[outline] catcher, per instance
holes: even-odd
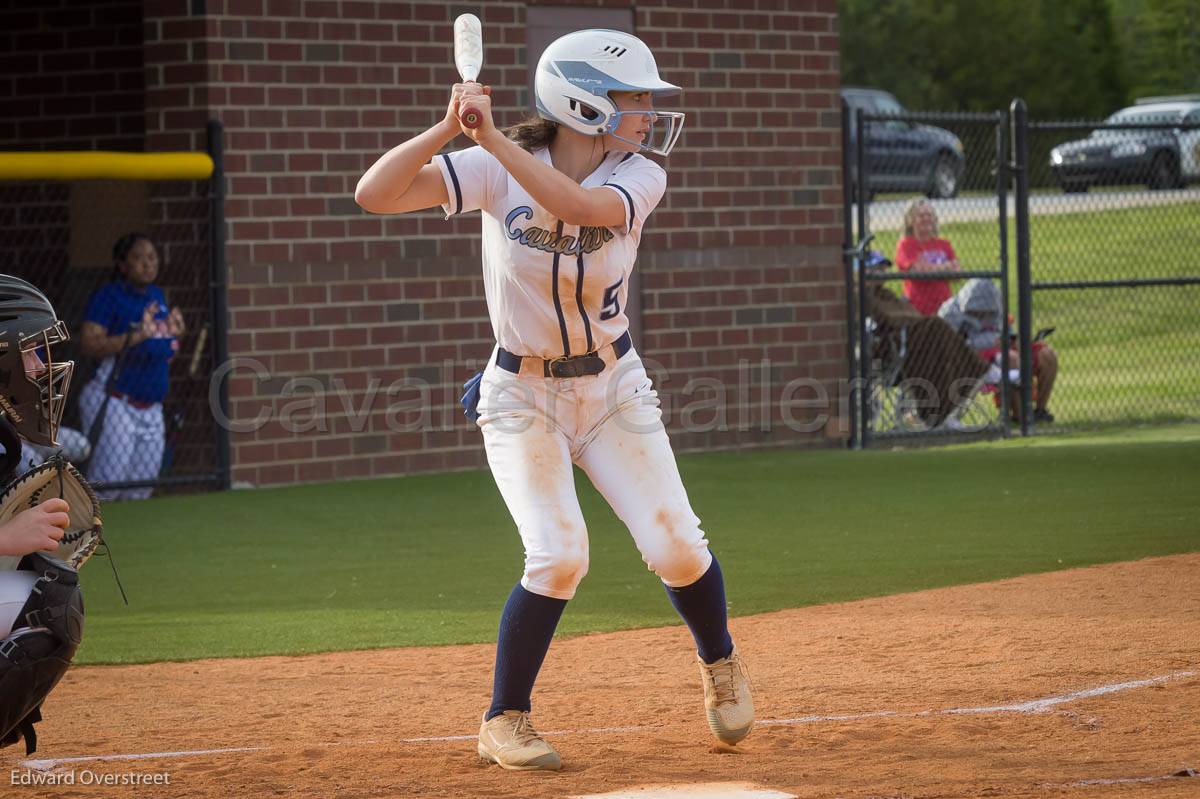
[[[45,296],[35,287],[15,277],[0,274],[0,446],[0,479],[8,487],[0,501],[0,748],[25,739],[27,755],[37,748],[33,724],[41,719],[40,705],[68,668],[82,637],[83,604],[76,571],[100,542],[100,520],[95,495],[71,465],[56,457],[14,481],[16,465],[21,461],[21,439],[36,445],[57,447],[56,436],[74,364],[53,360],[53,347],[67,340],[69,334]]]

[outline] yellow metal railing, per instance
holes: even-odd
[[[212,175],[214,167],[213,160],[208,154],[196,152],[136,153],[101,151],[37,152],[11,152],[0,152],[0,180],[76,180],[99,179],[155,181],[153,180],[204,180]]]

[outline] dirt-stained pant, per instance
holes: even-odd
[[[494,352],[482,378],[479,421],[491,471],[523,540],[526,567],[520,584],[532,593],[562,599],[571,599],[588,568],[588,542],[586,526],[575,490],[572,463],[580,466],[630,532],[647,566],[669,587],[691,585],[707,571],[712,560],[700,523],[690,506],[661,417],[658,397],[635,349],[617,360],[610,346],[601,351],[607,367],[600,374],[568,379],[544,378],[534,359],[524,359],[520,376],[496,367]]]

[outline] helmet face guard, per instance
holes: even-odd
[[[46,428],[45,432],[50,445],[57,446],[57,435],[65,407],[65,403],[75,365],[73,361],[58,362],[53,359],[52,345],[69,341],[69,333],[64,322],[58,321],[53,327],[21,343],[23,356],[28,345],[32,357],[38,357],[38,349],[46,353],[43,369],[31,376],[27,369],[26,378],[37,388],[42,420]]]
[[[53,345],[70,340],[65,323],[57,321],[50,328],[20,339],[21,373],[9,376],[10,383],[0,396],[0,406],[21,436],[32,443],[47,446],[58,446],[57,436],[74,367],[74,361],[57,362],[53,358]]]
[[[639,111],[618,111],[612,114],[608,123],[608,134],[618,140],[638,147],[642,150],[662,156],[668,156],[680,137],[686,115],[681,112]],[[621,136],[616,133],[622,119],[627,116],[640,116],[649,117],[650,126],[645,143]]]

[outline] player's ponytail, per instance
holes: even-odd
[[[524,149],[530,152],[547,147],[554,139],[558,130],[558,123],[536,116],[532,116],[520,122],[501,130],[505,135]]]

